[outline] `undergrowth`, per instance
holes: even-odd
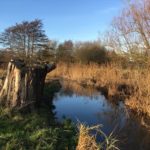
[[[6,109],[0,107],[0,150],[77,150],[75,149],[82,150],[94,150],[92,145],[87,145],[90,147],[84,147],[84,144],[87,144],[90,142],[94,143],[98,149],[106,150],[110,150],[117,149],[116,144],[118,141],[112,135],[107,136],[100,130],[96,133],[100,132],[103,137],[104,137],[104,141],[97,142],[95,138],[95,135],[91,135],[89,131],[95,127],[87,127],[81,124],[79,130],[78,130],[76,125],[72,123],[71,119],[64,119],[61,123],[56,121],[55,115],[53,112],[54,107],[52,104],[52,99],[55,92],[59,91],[61,86],[57,79],[53,81],[48,83],[47,82],[44,90],[44,94],[46,98],[45,103],[41,104],[40,108],[34,108],[34,110],[26,111],[21,111]],[[81,139],[84,139],[84,143],[83,142]]]
[[[57,123],[49,113],[49,110],[45,107],[31,113],[25,114],[15,113],[11,113],[7,111],[5,113],[1,109],[0,122],[0,149],[3,150],[62,150],[69,149],[74,150],[76,145],[77,139],[76,132],[77,134],[77,132],[75,127],[69,119],[64,120],[64,122],[60,124]]]

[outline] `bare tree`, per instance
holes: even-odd
[[[114,18],[113,22],[112,23],[112,28],[108,37],[110,38],[109,41],[111,46],[115,47],[114,48],[118,47],[122,50],[131,51],[135,50],[135,48],[139,50],[138,51],[143,53],[144,52],[147,57],[150,53],[150,0],[131,0],[129,1],[128,2],[126,8],[122,11],[120,16]]]

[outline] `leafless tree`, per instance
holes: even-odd
[[[127,5],[122,11],[120,16],[114,18],[112,25],[111,32],[110,30],[108,35],[107,33],[107,38],[109,45],[115,49],[119,47],[119,49],[126,51],[132,51],[137,50],[145,54],[145,56],[149,56],[150,52],[150,0],[132,0],[128,1]]]

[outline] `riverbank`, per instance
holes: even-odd
[[[140,115],[149,116],[150,116],[150,103],[149,99],[150,97],[150,86],[149,82],[150,80],[150,71],[147,69],[132,69],[130,68],[124,69],[120,66],[114,64],[110,65],[101,65],[101,66],[94,64],[87,65],[79,64],[69,64],[59,63],[56,68],[52,73],[48,75],[47,79],[54,77],[57,78],[61,78],[69,80],[75,81],[83,86],[91,86],[96,88],[102,92],[106,97],[108,99],[116,103],[120,100],[124,102],[129,109],[135,112]]]
[[[109,100],[117,104],[119,100],[124,101],[126,105],[128,104],[129,108],[137,112],[138,114],[147,115],[148,105],[146,112],[143,111],[146,106],[144,101],[138,101],[138,99],[131,99],[134,98],[138,98],[138,95],[148,101],[148,97],[145,95],[140,95],[140,89],[143,93],[148,87],[148,79],[149,75],[147,70],[142,70],[124,69],[118,66],[113,65],[109,66],[105,66],[91,65],[88,66],[79,64],[70,65],[62,64],[58,64],[57,69],[47,76],[47,82],[49,79],[61,79],[71,80],[78,83],[84,87],[92,87],[96,88],[102,92]],[[1,118],[0,127],[1,125],[0,135],[2,148],[6,146],[13,146],[13,148],[24,147],[28,150],[28,147],[34,148],[37,146],[48,146],[52,146],[55,150],[57,145],[65,148],[70,146],[74,147],[79,146],[85,144],[80,144],[79,141],[87,143],[87,141],[78,134],[82,134],[82,131],[77,131],[73,124],[68,120],[61,124],[57,122],[52,119],[54,116],[47,115],[50,110],[44,107],[40,110],[32,113],[22,115],[17,113],[15,114],[7,113],[6,115],[0,114]],[[47,99],[49,100],[53,98],[53,93],[57,91],[60,87],[60,85],[56,83],[59,80],[55,80],[54,84],[46,82],[46,86],[44,92],[44,96],[51,96]],[[131,107],[131,102],[134,101],[134,106],[138,105],[137,106],[137,110]],[[74,86],[75,90],[79,89],[78,87]],[[90,91],[83,94],[86,95],[86,93],[90,94]],[[139,106],[141,102],[144,105]],[[84,91],[81,89],[82,93]],[[139,111],[140,106],[141,110]],[[15,126],[18,125],[18,128]]]
[[[7,150],[20,149],[28,150],[35,149],[39,150],[37,149],[43,150],[41,149],[49,150],[47,149],[55,150],[60,149],[65,150],[65,148],[74,150],[77,143],[77,134],[75,126],[71,121],[66,119],[63,123],[59,123],[54,120],[54,114],[51,113],[48,107],[44,106],[43,105],[40,109],[29,112],[25,114],[25,113],[14,112],[2,111],[1,109],[0,116],[0,149],[9,149]]]
[[[37,149],[43,150],[41,149],[50,150],[48,149],[55,150],[64,150],[69,149],[74,150],[78,148],[78,150],[84,150],[93,148],[94,145],[97,148],[112,147],[112,149],[117,149],[118,141],[112,134],[107,135],[101,130],[100,126],[94,127],[87,127],[81,124],[76,125],[69,119],[65,118],[60,122],[56,119],[56,115],[54,111],[55,107],[52,100],[55,92],[58,92],[61,86],[58,80],[52,80],[51,82],[47,82],[44,91],[44,97],[43,102],[39,108],[35,108],[29,111],[25,109],[17,110],[14,111],[0,107],[0,149],[11,149],[9,150],[16,149]],[[101,133],[98,135],[103,136],[104,140],[98,142],[96,139],[96,135],[91,135],[91,130]]]

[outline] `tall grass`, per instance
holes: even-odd
[[[96,126],[89,127],[84,125],[85,124],[80,124],[79,129],[79,138],[78,143],[77,150],[119,150],[118,146],[117,148],[118,140],[114,137],[113,133],[109,133],[111,134],[108,136],[101,130],[101,126],[100,125]],[[98,142],[97,137],[97,136],[101,137],[103,140]],[[92,131],[96,131],[96,135],[92,135],[91,133]]]
[[[66,79],[75,81],[81,84],[89,86],[93,86],[100,89],[104,86],[107,90],[107,95],[115,101],[119,100],[120,98],[124,100],[126,105],[138,113],[143,114],[150,116],[150,71],[148,68],[142,69],[138,68],[134,69],[130,68],[125,69],[115,64],[103,65],[92,64],[88,65],[78,64],[69,64],[59,63],[57,66],[56,70],[55,70],[48,75],[48,78],[53,77],[65,78]]]

